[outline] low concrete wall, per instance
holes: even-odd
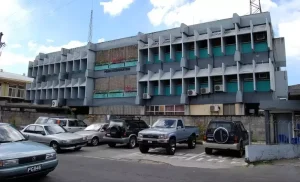
[[[262,161],[274,160],[283,159],[288,159],[300,157],[300,145],[284,144],[282,145],[252,145],[246,146],[245,153],[246,151],[245,157],[245,161],[249,163],[253,162]]]

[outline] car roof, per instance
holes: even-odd
[[[49,126],[58,125],[56,124],[31,124],[29,125],[27,126]]]
[[[9,124],[7,123],[0,123],[0,126],[7,125]]]

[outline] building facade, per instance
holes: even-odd
[[[61,105],[67,105],[73,107],[89,107],[90,114],[132,114],[167,115],[254,115],[258,114],[260,101],[284,99],[288,97],[287,73],[281,69],[286,66],[286,59],[284,38],[275,38],[272,29],[270,12],[251,15],[241,16],[234,14],[232,18],[188,26],[184,24],[177,28],[145,34],[141,33],[136,36],[94,44],[90,43],[86,46],[69,50],[63,49],[59,52],[47,54],[39,54],[34,62],[30,62],[28,75],[34,78],[34,83],[27,85],[26,99],[43,104],[50,104],[54,101]]]
[[[16,102],[23,102],[25,99],[25,90],[26,84],[30,84],[33,80],[34,79],[24,76],[26,75],[22,75],[6,72],[4,72],[1,68],[0,73],[0,99],[1,101]]]

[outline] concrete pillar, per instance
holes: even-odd
[[[265,117],[265,138],[267,146],[269,143],[270,145],[270,121],[269,123],[270,119],[270,114],[268,110],[266,110],[264,111]]]

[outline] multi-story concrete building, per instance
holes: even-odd
[[[26,75],[22,75],[6,72],[1,69],[0,70],[0,99],[1,101],[16,102],[23,102],[25,99],[25,86],[33,81],[33,79],[25,76]]]
[[[63,49],[59,52],[47,54],[40,54],[29,66],[29,76],[35,78],[35,82],[27,86],[26,99],[40,103],[50,103],[57,100],[59,104],[77,107],[89,107],[90,114],[140,114],[163,115],[239,115],[258,114],[259,104],[261,100],[276,100],[288,97],[287,73],[280,68],[286,67],[286,59],[284,38],[275,38],[272,28],[270,13],[261,13],[252,15],[242,16],[234,14],[232,18],[188,26],[183,24],[177,28],[145,34],[140,33],[136,36],[94,44],[90,43],[84,47],[69,50]]]

